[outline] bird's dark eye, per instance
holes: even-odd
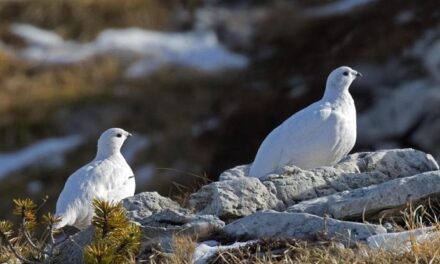
[[[347,71],[343,72],[344,77],[345,76],[348,76],[350,74],[348,73],[350,72]]]
[[[122,138],[122,134],[118,133],[116,136],[120,138],[121,136]]]

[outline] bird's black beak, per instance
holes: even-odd
[[[355,76],[358,77],[363,77],[363,76],[360,72],[356,72]]]

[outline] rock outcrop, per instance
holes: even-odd
[[[287,166],[276,172],[263,177],[261,183],[258,179],[247,177],[249,166],[245,165],[236,167],[225,172],[220,175],[220,181],[209,184],[203,187],[196,193],[191,195],[190,206],[198,212],[205,214],[214,214],[223,219],[241,217],[263,209],[281,210],[286,207],[308,200],[340,192],[383,183],[397,178],[401,178],[439,169],[438,165],[432,156],[423,152],[412,149],[396,149],[352,154],[333,167],[323,167],[310,170],[305,170],[292,166]]]
[[[352,222],[336,220],[331,218],[325,218],[305,213],[293,213],[283,212],[268,211],[264,212],[258,212],[235,221],[225,226],[223,232],[233,237],[249,239],[276,238],[293,238],[298,239],[313,238],[318,235],[322,235],[330,239],[336,239],[346,243],[357,241],[363,241],[372,235],[386,233],[386,229],[380,225],[376,225]]]
[[[352,154],[334,166],[305,170],[292,166],[287,166],[260,179],[248,177],[249,165],[238,166],[222,173],[219,181],[204,186],[190,197],[189,209],[181,207],[177,202],[153,192],[140,193],[123,201],[129,219],[139,225],[143,231],[142,246],[142,254],[148,254],[153,248],[167,254],[173,252],[173,238],[177,235],[183,235],[202,242],[194,254],[196,261],[201,263],[221,249],[237,248],[244,245],[254,244],[265,239],[329,239],[348,246],[358,243],[365,243],[371,248],[387,248],[398,251],[404,251],[415,236],[416,241],[427,241],[436,228],[398,233],[386,233],[395,232],[394,228],[380,225],[379,217],[401,217],[401,211],[410,203],[417,204],[440,196],[440,171],[438,165],[431,155],[412,149],[397,149]],[[82,263],[82,248],[93,240],[93,227],[75,235],[57,248],[61,260],[70,263]],[[245,241],[239,243],[224,245],[216,241],[209,241],[214,238],[223,239],[230,242]],[[396,242],[397,246],[391,246],[392,241]]]
[[[414,204],[419,203],[430,198],[436,198],[440,196],[440,171],[433,171],[399,179],[395,179],[381,184],[338,193],[331,195],[301,202],[288,208],[288,212],[303,212],[321,216],[328,215],[331,217],[339,219],[360,219],[364,218],[369,219],[373,217],[377,219],[383,216],[401,215],[400,210],[410,203]]]
[[[191,195],[190,206],[200,214],[210,214],[218,216],[223,219],[235,218],[242,217],[263,209],[276,209],[283,210],[284,208],[283,204],[277,198],[258,178],[243,177],[238,179],[215,182],[202,187],[197,193]]]
[[[205,239],[222,229],[225,224],[215,216],[211,215],[194,215],[189,212],[189,210],[182,209],[180,210],[165,210],[157,214],[151,216],[142,221],[141,227],[142,229],[144,240],[143,247],[145,248],[151,246],[158,246],[165,251],[171,251],[172,247],[171,243],[174,236],[178,235],[181,236],[187,236],[196,239]]]
[[[54,263],[64,263],[79,264],[84,263],[83,253],[84,247],[92,242],[94,237],[95,231],[94,227],[91,226],[86,229],[73,235],[58,246],[54,251],[55,255],[54,259]]]
[[[128,213],[128,217],[132,220],[136,222],[143,223],[144,219],[152,215],[160,212],[167,209],[172,209],[177,210],[181,208],[178,203],[166,197],[161,196],[156,192],[143,192],[127,198],[122,201]]]

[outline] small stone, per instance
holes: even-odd
[[[179,204],[169,198],[161,196],[156,192],[143,192],[135,195],[131,197],[125,198],[122,202],[127,211],[127,215],[130,220],[137,222],[142,224],[143,220],[151,215],[162,211],[166,209],[172,209],[176,210],[181,208]]]

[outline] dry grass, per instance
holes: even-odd
[[[0,53],[0,113],[4,118],[6,113],[13,113],[22,112],[39,114],[37,111],[30,111],[37,105],[43,108],[56,104],[60,105],[88,96],[93,96],[105,92],[109,84],[118,78],[121,72],[118,63],[114,60],[110,58],[98,59],[76,65],[67,66],[45,67],[41,67],[30,65]],[[6,119],[2,119],[2,123],[9,121],[6,115]]]
[[[169,264],[179,264],[177,263],[188,264],[193,263],[193,257],[192,253],[194,252],[196,245],[189,237],[185,237],[179,236],[174,238],[174,250],[175,248],[174,254],[171,255],[170,259]]]
[[[362,245],[355,248],[344,248],[340,247],[336,244],[331,243],[326,245],[310,245],[306,243],[301,243],[298,245],[287,245],[283,254],[275,255],[268,253],[261,255],[249,254],[253,252],[243,252],[241,256],[249,260],[248,262],[243,262],[241,257],[232,261],[216,261],[215,263],[300,263],[387,263],[438,263],[440,259],[437,255],[439,250],[440,240],[433,243],[419,245],[418,250],[413,250],[404,254],[399,254],[382,251],[377,251],[371,250]],[[219,254],[224,255],[225,253]]]
[[[196,5],[200,1],[195,0],[191,1],[171,0],[160,1],[154,0],[64,0],[57,1],[49,0],[38,0],[32,1],[22,0],[6,1],[0,1],[0,32],[3,32],[3,38],[8,38],[7,30],[10,23],[27,23],[55,31],[68,39],[88,40],[92,39],[102,30],[110,27],[114,28],[129,27],[135,26],[153,29],[173,29],[174,25],[171,15],[176,8],[181,6],[191,8]]]
[[[153,264],[190,264],[194,263],[193,258],[193,253],[196,247],[196,242],[189,237],[185,236],[175,236],[172,240],[174,253],[173,254],[169,254],[156,251],[149,257],[148,263]],[[139,262],[146,262],[146,260],[142,260]]]
[[[341,264],[357,263],[362,264],[388,264],[401,263],[405,264],[416,263],[425,264],[436,263],[440,263],[440,236],[436,239],[425,243],[418,244],[414,244],[411,251],[401,254],[379,250],[372,250],[363,245],[359,245],[349,248],[343,247],[340,243],[330,242],[311,242],[288,240],[264,240],[260,241],[255,245],[247,246],[237,249],[220,252],[211,258],[207,263],[226,264],[279,264],[283,263],[302,264],[310,263]],[[150,256],[149,263],[186,264],[193,263],[192,254],[195,248],[195,242],[186,237],[178,237],[174,242],[176,252],[172,254],[157,253]]]

